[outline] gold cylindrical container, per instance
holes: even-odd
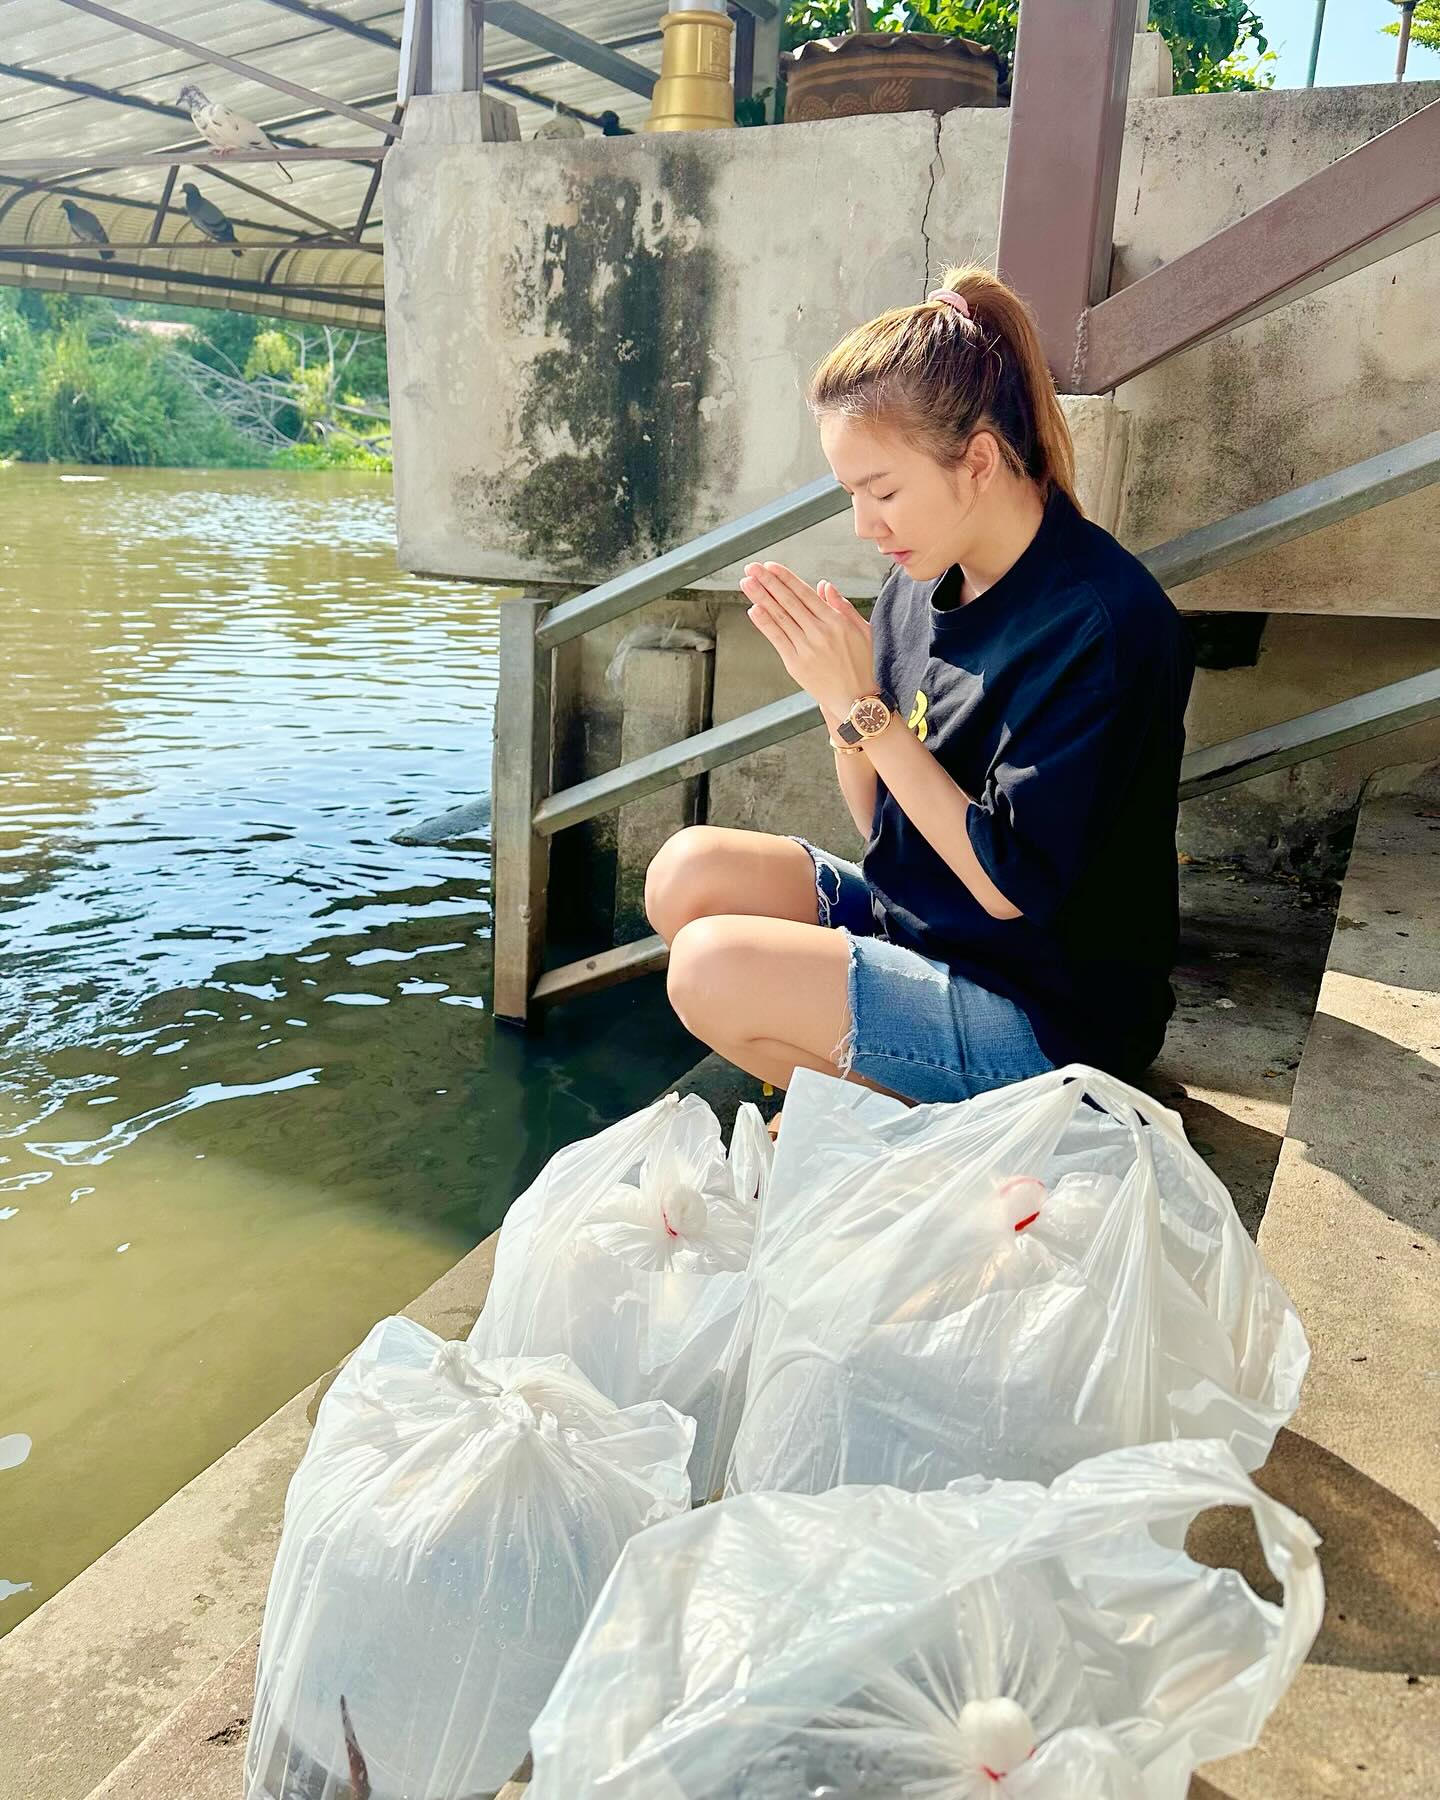
[[[734,96],[731,75],[731,40],[736,26],[724,12],[684,11],[667,12],[660,21],[663,36],[661,72],[652,94],[651,112],[644,129],[651,132],[732,128],[734,124]]]

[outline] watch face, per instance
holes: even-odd
[[[891,715],[891,710],[884,700],[875,696],[865,696],[858,700],[851,709],[850,718],[858,732],[865,737],[874,736],[884,729]]]

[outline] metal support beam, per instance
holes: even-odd
[[[663,970],[668,962],[668,948],[661,937],[651,935],[546,972],[538,981],[531,997],[531,1007],[538,1008],[595,993],[637,977]]]
[[[1105,392],[1173,354],[1223,334],[1440,231],[1440,102],[1435,101],[1177,258],[1093,307],[1084,323],[1080,392]]]
[[[0,74],[21,82],[147,112],[188,122],[189,115],[184,108],[155,101],[143,96],[126,93],[75,77],[65,77],[7,62],[0,62]]]
[[[390,50],[399,50],[401,41],[391,34],[363,21],[351,19],[342,14],[307,0],[265,0],[268,4],[293,14]]]
[[[780,15],[778,0],[733,0],[733,4],[739,9],[749,14],[756,20],[762,22],[770,22],[778,19]],[[677,6],[672,10],[682,10]]]
[[[553,739],[553,655],[538,644],[537,628],[545,612],[545,601],[528,597],[500,603],[500,659],[492,782],[494,1012],[500,1020],[523,1024],[529,1019],[530,997],[543,964],[549,860],[549,844],[532,823],[549,790]]]
[[[106,276],[128,276],[139,280],[274,298],[275,290],[264,283],[217,272],[203,273],[170,267],[159,270],[123,260],[124,246],[117,248],[113,262],[85,261],[69,256],[0,245],[0,262],[25,267],[69,269]],[[324,288],[298,287],[285,289],[286,297],[351,307],[383,315],[384,300],[374,296],[377,284],[340,284]]]
[[[160,27],[119,12],[95,0],[61,0],[64,4],[117,26],[184,52],[203,62],[220,67],[254,82],[277,90],[330,113],[346,117],[363,126],[382,132],[387,138],[400,135],[378,116],[319,93]]]
[[[1432,670],[1241,737],[1189,753],[1182,761],[1179,797],[1184,802],[1376,737],[1389,734],[1440,716],[1440,670]]]
[[[519,0],[487,0],[487,20],[493,26],[611,82],[649,99],[658,78],[655,72],[558,22],[547,18]]]
[[[483,16],[474,0],[430,0],[430,81],[426,91],[437,94],[480,91],[483,65]]]
[[[384,147],[327,147],[261,149],[229,152],[188,150],[85,157],[86,170],[157,168],[182,165],[220,169],[228,166],[270,163],[376,161],[384,155]],[[21,178],[36,173],[74,171],[77,159],[74,154],[0,158],[0,177]]]
[[[328,236],[340,238],[344,233],[331,222],[313,213],[278,194],[273,194],[242,179],[216,163],[212,163],[207,170],[210,176],[235,189],[261,201],[291,216],[311,225]]]
[[[355,243],[350,237],[317,234],[300,240],[247,240],[239,237],[233,244],[220,244],[200,238],[159,240],[150,236],[142,242],[112,240],[113,250],[128,258],[180,255],[230,257],[233,250],[287,254],[296,249],[343,249],[372,257],[381,255],[381,245]],[[93,259],[97,252],[94,244],[75,242],[0,242],[0,252],[23,258],[35,254]]]
[[[178,173],[178,166],[174,166],[167,172],[160,200],[156,208],[147,239],[147,244],[152,246],[158,243],[170,204]]]
[[[1292,490],[1218,522],[1198,528],[1141,554],[1141,559],[1164,587],[1172,589],[1264,550],[1276,548],[1322,528],[1440,481],[1440,431],[1436,431]]]
[[[384,164],[377,160],[368,181],[366,191],[354,225],[349,235],[358,243],[369,222],[371,210],[379,190]],[[392,123],[399,125],[405,108],[398,104],[393,110]]]
[[[1107,294],[1113,248],[1113,224],[1136,15],[1135,0],[1026,0],[1020,15],[1010,111],[1010,130],[1002,196],[998,257],[999,274],[1031,305],[1049,365],[1062,392],[1076,391],[1079,333],[1085,310]]]
[[[830,518],[849,507],[849,497],[832,477],[824,477],[577,597],[552,608],[540,627],[540,639],[551,648],[706,576],[753,551],[772,547],[784,538]]]
[[[823,721],[819,706],[807,694],[798,693],[696,734],[607,773],[575,785],[551,796],[538,807],[534,816],[534,831],[546,837],[596,816],[770,746]]]

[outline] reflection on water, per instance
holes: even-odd
[[[0,471],[0,1373],[0,1447],[28,1437],[27,1455],[0,1465],[0,1632],[43,1599],[479,1239],[549,1150],[648,1099],[684,1062],[688,1044],[652,985],[562,1011],[532,1040],[490,1028],[488,855],[392,845],[396,827],[487,789],[498,606],[484,591],[397,575],[388,487],[371,477],[128,470],[85,482],[19,465]]]

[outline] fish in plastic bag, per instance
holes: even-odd
[[[378,1324],[340,1373],[321,1405],[314,1434],[288,1491],[281,1542],[267,1600],[246,1766],[246,1800],[476,1800],[499,1789],[525,1757],[528,1731],[623,1546],[633,1533],[688,1509],[692,1423],[661,1402],[621,1409],[610,1402],[564,1357],[488,1360],[401,1317]]]
[[[696,1421],[696,1443],[691,1465],[695,1496],[702,1499],[718,1494],[743,1391],[743,1344],[735,1333],[746,1290],[758,1203],[774,1154],[764,1123],[753,1105],[740,1107],[727,1159],[717,1118],[699,1097],[672,1095],[586,1141],[561,1150],[505,1216],[487,1299],[468,1341],[484,1356],[565,1353],[618,1405],[661,1398]]]
[[[1324,1603],[1312,1528],[1254,1485],[1222,1442],[1197,1440],[1114,1451],[1081,1464],[1051,1485],[968,1480],[931,1493],[852,1487],[814,1496],[773,1492],[736,1496],[644,1533],[627,1546],[532,1733],[534,1772],[527,1800],[1086,1800],[1183,1800],[1196,1765],[1252,1746],[1316,1637]],[[1265,1558],[1283,1588],[1284,1609],[1257,1597],[1234,1571],[1204,1568],[1157,1538],[1179,1539],[1200,1510],[1240,1505],[1253,1513]]]
[[[970,1474],[1045,1482],[1082,1459],[1113,1447],[1188,1437],[1222,1437],[1247,1469],[1257,1468],[1296,1407],[1310,1352],[1297,1314],[1242,1227],[1227,1191],[1188,1144],[1177,1118],[1144,1094],[1090,1068],[1071,1066],[953,1105],[882,1112],[851,1085],[802,1070],[793,1083],[752,1261],[744,1331],[750,1340],[746,1392],[727,1477],[727,1492],[777,1488],[811,1493],[857,1481],[927,1489]]]

